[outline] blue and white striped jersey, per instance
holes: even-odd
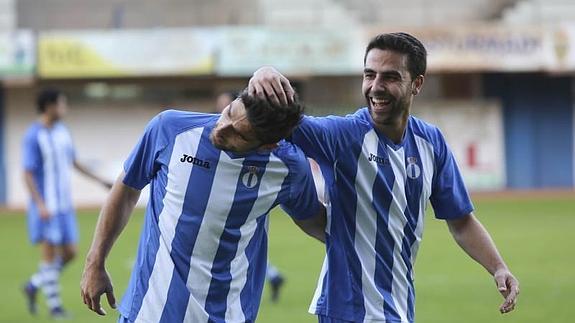
[[[326,239],[327,254],[310,309],[311,313],[357,322],[385,322],[390,323],[414,321],[414,302],[413,267],[417,251],[422,238],[424,214],[428,199],[432,203],[437,219],[451,219],[469,214],[473,208],[453,156],[438,129],[414,117],[410,117],[403,141],[396,145],[373,128],[367,107],[351,115],[344,117],[305,118],[292,136],[292,140],[310,157],[317,161],[325,178],[325,185],[327,194],[328,224]]]
[[[71,171],[75,157],[75,152],[71,136],[68,130],[62,122],[55,123],[52,127],[48,128],[39,122],[34,122],[26,131],[23,141],[22,149],[23,153],[22,158],[23,168],[28,171],[32,172],[36,187],[43,199],[49,212],[53,215],[73,213],[73,207],[71,193]],[[29,214],[38,218],[38,212],[37,207],[31,198],[30,201]]]
[[[216,149],[210,141],[209,135],[220,115],[202,114],[170,110],[157,115],[147,127],[143,136],[125,163],[125,184],[138,190],[150,183],[150,196],[136,261],[129,286],[120,307],[121,314],[133,322],[253,322],[257,314],[264,282],[267,260],[267,234],[268,212],[278,204],[291,216],[298,219],[308,218],[319,212],[319,205],[309,165],[302,151],[293,144],[283,141],[271,152],[256,152],[240,155]]]

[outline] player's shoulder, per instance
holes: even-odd
[[[298,169],[302,163],[307,163],[307,159],[300,147],[289,141],[285,140],[281,140],[278,145],[271,153],[281,160],[288,168],[293,169]]]
[[[38,121],[34,121],[36,122],[31,123],[26,129],[24,133],[24,139],[28,141],[31,140],[37,140],[38,132],[42,129],[42,125]]]
[[[64,122],[60,121],[55,124],[54,125],[54,129],[58,131],[59,132],[63,133],[67,135],[70,135],[70,131],[68,127]]]
[[[409,126],[414,135],[426,141],[430,144],[437,148],[445,144],[445,140],[441,131],[436,125],[430,123],[411,115],[409,118]]]
[[[182,132],[196,128],[205,126],[216,122],[220,115],[193,112],[175,109],[169,109],[161,112],[151,121],[152,125],[157,127],[170,134],[176,135]]]
[[[361,108],[353,113],[347,115],[341,116],[332,115],[320,117],[308,116],[304,117],[303,122],[312,126],[315,125],[319,127],[323,127],[329,130],[334,130],[343,131],[348,130],[363,131],[367,131],[371,128],[371,124],[367,108]]]

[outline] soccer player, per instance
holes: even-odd
[[[299,148],[284,140],[301,119],[302,107],[296,100],[288,105],[273,107],[267,100],[250,96],[246,90],[219,115],[184,112],[171,110],[161,113],[150,122],[139,142],[131,153],[102,210],[85,266],[81,286],[84,303],[98,314],[105,315],[100,303],[100,296],[105,293],[111,306],[115,308],[115,300],[110,279],[105,269],[105,260],[114,242],[126,224],[143,187],[150,184],[151,190],[137,257],[130,283],[120,306],[121,322],[255,322],[265,278],[267,259],[267,227],[269,211],[277,205],[281,206],[304,231],[320,240],[324,240],[325,210],[318,200],[308,162]]]
[[[282,273],[272,263],[268,261],[266,272],[266,281],[269,283],[271,300],[274,303],[278,302],[281,289],[285,283],[285,279]],[[224,92],[218,95],[216,99],[216,113],[221,113],[232,102],[239,96],[239,93],[235,91],[227,91],[229,92]],[[313,166],[312,169],[311,167],[313,176],[315,181],[315,173],[313,173]]]
[[[499,310],[503,313],[513,310],[519,290],[518,283],[499,254],[490,236],[473,214],[473,207],[453,156],[438,128],[410,115],[412,100],[422,89],[426,68],[426,50],[419,40],[406,33],[380,34],[370,41],[365,52],[362,90],[368,106],[346,117],[306,117],[292,135],[291,141],[301,147],[305,154],[318,162],[325,179],[329,197],[327,203],[329,226],[326,230],[327,255],[310,309],[311,313],[318,315],[320,322],[415,322],[415,296],[413,280],[413,268],[423,231],[423,215],[429,199],[438,218],[445,220],[451,233],[461,248],[485,268],[493,277],[499,291],[505,299]],[[288,80],[271,67],[262,67],[250,80],[250,92],[275,102],[289,101],[293,92]]]
[[[23,163],[25,183],[31,196],[27,215],[29,237],[32,243],[41,245],[41,261],[38,270],[25,285],[24,290],[27,299],[29,311],[35,315],[37,311],[36,299],[38,290],[42,289],[45,295],[48,307],[53,317],[65,317],[66,313],[63,308],[60,296],[59,278],[60,270],[76,256],[78,234],[71,196],[70,177],[72,168],[107,187],[111,187],[110,183],[99,177],[78,161],[76,157],[71,135],[62,120],[67,111],[67,100],[63,93],[54,89],[45,89],[37,96],[37,106],[40,117],[26,131],[23,142]]]

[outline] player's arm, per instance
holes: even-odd
[[[332,165],[339,153],[338,150],[340,143],[345,142],[349,137],[350,131],[356,131],[358,127],[352,126],[342,118],[336,117],[318,117],[304,116],[299,124],[294,130],[288,140],[297,145],[303,150],[306,156],[314,159],[319,162],[325,161]],[[293,100],[295,93],[293,88],[287,78],[274,68],[270,66],[264,66],[257,70],[249,80],[248,90],[250,94],[263,98],[275,104],[286,104],[286,102]]]
[[[23,179],[26,187],[32,199],[38,210],[40,218],[45,220],[50,218],[51,215],[39,190],[38,189],[36,181],[34,177],[34,171],[43,168],[43,163],[39,146],[37,136],[33,131],[28,131],[23,139],[22,146],[22,160],[24,172],[23,175]]]
[[[501,256],[488,232],[472,213],[465,216],[446,220],[447,224],[451,233],[458,244],[467,254],[484,267],[493,276],[499,291],[505,299],[504,303],[500,307],[501,313],[507,313],[514,309],[519,291],[519,282],[510,271]]]
[[[320,241],[325,243],[325,231],[327,220],[325,207],[321,204],[318,211],[314,216],[306,219],[300,220],[293,218],[294,223],[300,227],[300,229],[310,236]]]
[[[108,274],[105,268],[105,261],[114,243],[126,225],[140,195],[140,191],[124,184],[123,181],[125,175],[123,172],[114,184],[110,193],[103,207],[98,220],[95,231],[93,241],[87,256],[81,282],[81,293],[84,303],[93,311],[101,315],[105,315],[106,313],[100,304],[100,296],[105,293],[111,307],[115,308],[115,299],[112,284]]]
[[[295,92],[288,79],[271,66],[265,66],[258,69],[249,80],[248,86],[248,90],[251,95],[257,96],[268,100],[277,105],[285,105],[289,102],[292,102]]]
[[[437,218],[446,220],[449,228],[453,236],[462,249],[469,254],[472,258],[485,267],[494,278],[498,289],[505,299],[504,303],[500,307],[501,313],[506,313],[514,309],[519,290],[518,281],[509,270],[499,253],[489,234],[473,214],[473,207],[456,162],[440,131],[438,129],[431,138],[434,143],[435,157],[435,172],[432,184],[432,193],[430,199]]]
[[[45,220],[48,219],[51,215],[48,210],[43,199],[36,186],[32,171],[26,170],[24,172],[24,180],[31,197],[38,209],[40,217]]]
[[[102,178],[93,172],[83,164],[76,160],[75,159],[73,164],[75,169],[85,176],[101,184],[107,188],[109,189],[112,188],[113,183],[111,183],[108,181]]]

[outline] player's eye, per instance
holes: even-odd
[[[237,131],[236,132],[239,138],[245,142],[249,142],[249,141],[244,135]]]

